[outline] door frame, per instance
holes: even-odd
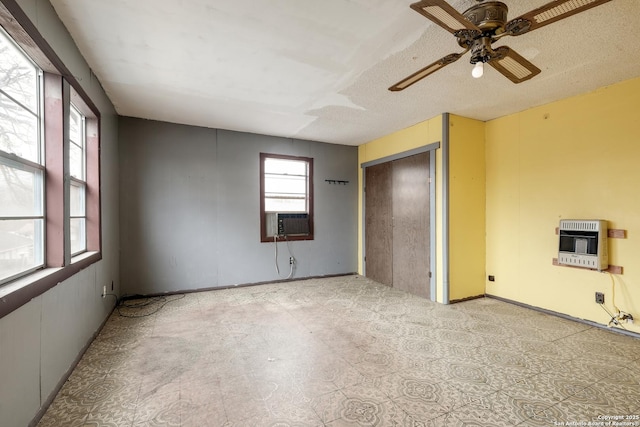
[[[430,301],[436,301],[436,278],[437,274],[436,269],[436,172],[436,150],[441,147],[441,142],[436,142],[427,145],[367,162],[361,164],[362,172],[362,216],[361,220],[362,228],[362,257],[361,261],[363,268],[363,275],[366,275],[366,209],[365,205],[366,191],[366,177],[365,168],[419,154],[429,152],[429,209],[430,221],[429,240],[430,264],[431,276],[429,281],[430,289]]]

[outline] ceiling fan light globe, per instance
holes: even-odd
[[[472,76],[477,79],[482,77],[484,73],[484,63],[482,62],[477,62],[471,72]]]

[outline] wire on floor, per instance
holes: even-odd
[[[611,316],[611,320],[609,322],[609,326],[614,325],[626,330],[622,324],[622,322],[633,323],[634,318],[630,313],[620,310],[616,304],[616,285],[614,277],[615,276],[608,272],[611,282],[611,291],[612,295],[611,302],[613,306],[614,310],[614,314],[609,313],[609,311],[601,304],[607,313]]]
[[[603,309],[610,317],[611,319],[609,322],[608,326],[610,326],[614,325],[626,330],[626,329],[618,320],[618,316],[616,315],[611,314],[608,309],[603,305],[605,304],[599,304]]]
[[[104,296],[112,296],[116,298],[116,309],[119,315],[119,316],[129,318],[139,318],[151,316],[157,313],[168,303],[184,298],[186,294],[178,294],[171,297],[165,296],[150,297],[146,298],[127,299],[121,298],[120,300],[116,294],[107,294]],[[141,313],[139,312],[148,307],[150,311]],[[126,312],[131,311],[132,313]]]

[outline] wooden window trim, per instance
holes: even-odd
[[[314,180],[313,167],[313,158],[306,157],[266,153],[260,153],[260,232],[261,242],[265,243],[270,242],[314,240],[314,199],[313,184]],[[267,236],[267,230],[265,208],[265,193],[264,164],[266,158],[270,158],[290,160],[305,161],[309,167],[308,196],[309,234],[305,235],[293,235],[284,237],[278,236]]]
[[[64,169],[64,150],[62,149],[64,141],[64,124],[67,119],[64,114],[64,104],[69,98],[64,89],[64,82],[61,76],[44,72],[44,111],[45,117],[44,121],[45,167],[46,173],[45,182],[46,214],[46,243],[45,266],[52,268],[64,267],[65,263],[64,245],[59,242],[64,239],[64,230],[65,226],[64,215],[65,208]]]
[[[85,191],[86,215],[86,227],[87,251],[96,251],[101,252],[102,248],[101,219],[101,196],[100,173],[101,166],[100,157],[100,124],[99,119],[86,116],[86,145],[85,143],[87,167],[85,179],[86,186]]]

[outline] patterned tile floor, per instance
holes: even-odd
[[[80,362],[40,422],[38,426],[274,426],[519,426],[598,425],[606,425],[605,416],[624,416],[629,425],[640,425],[640,386],[640,340],[541,313],[492,299],[478,299],[445,307],[354,275],[172,296],[165,305],[153,299],[145,306],[120,309],[123,315],[147,317],[121,317],[116,310]]]

